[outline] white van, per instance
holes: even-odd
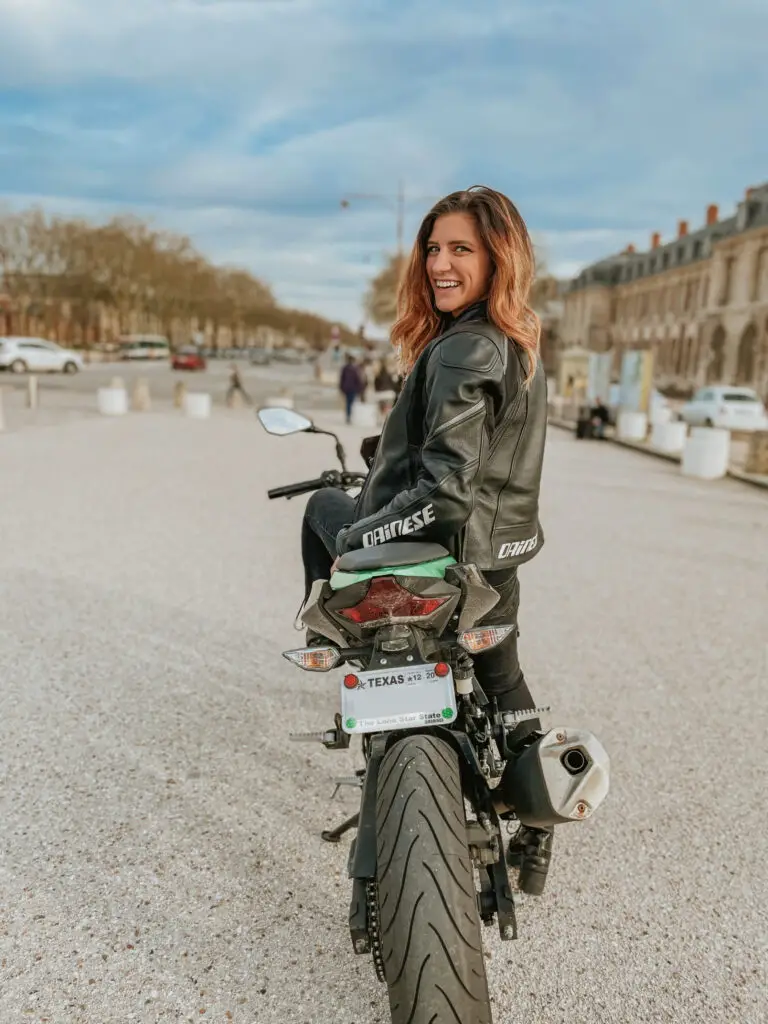
[[[157,335],[128,335],[120,337],[119,341],[121,358],[128,360],[169,360],[171,354],[169,341],[164,337]]]

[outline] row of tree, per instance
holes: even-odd
[[[101,305],[116,312],[120,321],[136,314],[153,317],[169,329],[172,322],[196,322],[248,329],[263,326],[302,336],[315,345],[327,343],[331,324],[319,316],[278,306],[268,285],[243,269],[214,266],[192,244],[189,238],[157,229],[133,216],[119,217],[97,226],[84,220],[45,215],[39,208],[20,212],[0,212],[0,294],[4,293],[6,303],[42,311],[53,303],[67,302],[73,320],[91,324],[95,305]],[[352,341],[356,336],[342,328],[342,340]]]

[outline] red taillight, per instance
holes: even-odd
[[[356,623],[365,623],[393,617],[415,617],[429,615],[447,601],[448,597],[432,598],[424,598],[411,593],[390,577],[373,578],[366,595],[359,603],[352,607],[339,610],[339,614],[347,619]]]

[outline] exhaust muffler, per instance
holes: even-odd
[[[606,751],[594,735],[587,730],[556,728],[540,737],[507,764],[494,794],[498,813],[512,810],[522,824],[532,827],[545,828],[590,817],[607,795],[609,788],[610,760]]]

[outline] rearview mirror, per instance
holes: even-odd
[[[262,425],[268,433],[281,436],[310,430],[314,427],[311,420],[299,413],[282,407],[267,407],[259,410],[257,416]]]

